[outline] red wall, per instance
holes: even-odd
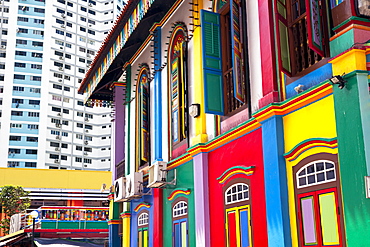
[[[250,179],[252,235],[253,246],[263,247],[268,245],[267,240],[267,232],[264,181],[262,142],[262,130],[258,129],[209,153],[208,159],[209,165],[209,187],[210,209],[211,245],[212,246],[226,246],[225,220],[225,212],[223,202],[223,193],[222,189],[223,185],[218,182],[217,178],[223,174],[228,168],[235,166],[256,166],[255,170],[252,176],[238,175],[234,176],[228,179],[243,177]]]

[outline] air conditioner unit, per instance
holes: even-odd
[[[92,7],[92,5],[93,4],[89,3],[89,7]]]
[[[61,148],[57,147],[56,146],[55,151],[60,151],[60,149]]]
[[[60,163],[59,159],[55,159],[54,162],[54,163],[58,164],[56,163]]]
[[[61,28],[65,28],[65,25],[61,25]]]
[[[85,132],[88,133],[89,132],[86,128]]]
[[[129,174],[126,178],[126,199],[129,199],[138,198],[142,196],[143,186],[143,173],[141,172],[136,172]]]
[[[153,188],[157,188],[161,187],[166,184],[167,178],[167,173],[166,169],[167,167],[167,163],[162,161],[157,161],[149,167],[149,179],[147,188],[148,187]]]
[[[87,57],[90,58],[92,56],[89,54],[87,54]]]
[[[22,7],[22,11],[26,11],[26,8],[28,7],[24,6]]]
[[[85,122],[88,122],[90,120],[87,118],[85,118]]]
[[[57,116],[61,116],[61,113],[57,113]]]
[[[82,154],[87,155],[88,155],[88,152],[85,152]]]
[[[62,79],[58,79],[58,82],[62,82],[63,80]]]
[[[84,144],[87,145],[88,145],[88,141],[84,141]]]
[[[57,137],[56,135],[56,139],[60,140],[61,138],[62,137],[58,135]]]
[[[65,18],[65,14],[61,14],[61,17],[64,18]]]
[[[63,71],[63,67],[59,67],[59,69],[58,67],[59,71]]]
[[[61,60],[63,60],[63,57],[61,56],[58,58]]]
[[[54,125],[58,128],[61,128],[61,124],[57,123]]]
[[[19,27],[18,29],[17,27],[16,32],[19,33],[20,31]]]
[[[1,45],[0,48],[2,49],[6,49],[6,46],[5,45]]]
[[[114,202],[120,202],[127,201],[126,196],[126,178],[124,177],[120,177],[114,181]]]

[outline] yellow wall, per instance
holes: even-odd
[[[289,114],[283,117],[284,127],[284,133],[285,151],[286,153],[290,151],[298,144],[312,138],[336,138],[336,131],[333,96],[331,95],[303,108]],[[292,246],[297,247],[298,243],[296,215],[296,208],[294,195],[293,172],[293,167],[303,159],[314,154],[326,152],[325,153],[337,154],[337,148],[333,149],[326,147],[314,147],[316,148],[309,149],[301,154],[294,160],[290,162],[286,160],[289,207],[292,241]]]
[[[111,183],[112,185],[111,172],[103,171],[90,171],[68,170],[35,169],[15,168],[0,168],[0,186],[7,185],[18,185],[27,188],[55,188],[78,189],[100,189],[103,183],[110,185]]]

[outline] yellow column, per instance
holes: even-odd
[[[192,37],[193,45],[193,64],[194,88],[193,92],[194,98],[192,103],[199,103],[201,106],[201,111],[200,116],[194,119],[195,123],[195,137],[191,141],[191,145],[195,145],[199,143],[204,143],[208,141],[208,138],[206,130],[206,115],[204,112],[204,103],[205,105],[204,96],[204,86],[202,64],[202,44],[200,22],[200,10],[203,6],[202,0],[196,1],[198,5],[193,5],[194,10],[193,14],[195,18],[193,20],[194,26],[193,39]]]
[[[123,213],[121,214],[122,222],[122,247],[130,247],[130,224],[131,216],[129,203],[125,202],[123,204]]]

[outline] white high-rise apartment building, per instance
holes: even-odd
[[[84,75],[107,34],[124,5],[124,0],[0,0],[0,119],[0,167],[6,167],[85,170],[110,170],[111,119],[109,107],[92,107],[84,105],[82,95],[77,94],[77,90]]]

